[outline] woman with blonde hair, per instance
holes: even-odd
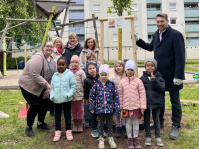
[[[82,47],[80,43],[78,42],[76,33],[70,33],[68,37],[69,40],[64,48],[65,48],[65,51],[62,55],[66,57],[67,58],[68,66],[70,65],[70,61],[72,56],[75,55],[79,56],[82,50]]]
[[[63,56],[62,55],[65,51],[62,40],[60,37],[55,37],[57,38],[54,38],[53,42],[54,46],[54,50],[51,56],[57,61],[59,57]]]
[[[84,44],[83,49],[80,55],[80,66],[82,69],[86,66],[87,60],[86,56],[87,56],[88,53],[93,52],[95,54],[96,58],[97,67],[98,66],[100,66],[100,55],[98,47],[98,45],[94,39],[90,37],[89,37],[85,40]]]

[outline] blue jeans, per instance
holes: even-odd
[[[89,115],[90,111],[89,110],[89,106],[86,106],[86,102],[84,100],[84,120],[87,122],[89,122],[90,118]]]
[[[180,127],[181,120],[182,114],[180,99],[179,94],[179,90],[171,90],[170,92],[169,90],[171,104],[172,106],[172,125],[175,126]],[[163,117],[164,117],[165,106],[164,104],[163,108],[160,109],[160,124],[162,124],[165,122],[164,121],[164,119],[163,121],[163,123],[162,122]]]

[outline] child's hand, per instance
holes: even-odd
[[[94,110],[90,110],[91,113],[94,113]]]
[[[142,114],[145,110],[146,109],[141,109]]]
[[[155,77],[153,74],[153,72],[151,72],[151,79],[154,79]]]
[[[89,100],[87,99],[85,99],[86,106],[89,106]]]

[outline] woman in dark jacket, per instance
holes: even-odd
[[[69,67],[70,61],[72,56],[75,55],[80,56],[80,54],[82,50],[83,49],[81,45],[77,40],[77,35],[74,33],[70,33],[68,37],[69,40],[65,47],[65,52],[61,55],[64,56],[67,58],[68,65]]]
[[[149,58],[145,60],[145,65],[146,71],[143,72],[143,74],[140,79],[141,79],[144,85],[146,93],[147,101],[147,108],[144,113],[144,121],[146,136],[145,145],[151,145],[151,141],[150,124],[150,113],[152,110],[152,114],[155,126],[155,135],[156,141],[158,146],[163,146],[163,144],[160,137],[160,122],[159,117],[160,107],[164,105],[164,98],[165,82],[161,75],[158,71],[154,71],[157,67],[157,62],[156,60],[152,58]]]

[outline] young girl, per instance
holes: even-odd
[[[90,96],[89,109],[91,113],[92,113],[96,112],[98,121],[99,141],[99,148],[105,148],[104,141],[104,121],[106,120],[108,136],[108,141],[110,145],[110,148],[116,148],[116,144],[114,141],[112,133],[113,131],[112,123],[113,117],[113,113],[120,113],[119,99],[115,86],[114,82],[113,82],[109,80],[108,81],[109,67],[106,63],[105,65],[101,65],[99,69],[99,73],[100,77],[93,86],[91,91]]]
[[[156,71],[157,66],[157,62],[156,60],[152,58],[149,58],[145,60],[145,65],[146,71],[144,71],[142,77],[140,78],[142,81],[144,85],[146,91],[147,103],[147,108],[144,113],[144,121],[146,136],[145,145],[150,146],[151,144],[150,122],[150,112],[152,111],[153,120],[154,120],[155,131],[155,135],[157,146],[163,146],[163,143],[160,137],[160,121],[159,117],[160,109],[164,103],[164,98],[165,82],[161,75],[158,71]]]
[[[52,100],[54,103],[55,119],[55,135],[53,141],[59,141],[61,137],[61,119],[62,107],[63,107],[65,122],[65,126],[66,136],[68,140],[73,140],[73,138],[71,128],[71,101],[75,92],[76,92],[77,82],[76,83],[75,77],[73,73],[67,69],[67,60],[65,57],[61,56],[58,60],[57,62],[57,66],[58,72],[54,73],[51,83],[50,100]]]
[[[123,117],[126,118],[126,127],[128,139],[128,148],[137,148],[141,148],[141,146],[138,139],[139,125],[139,120],[137,119],[141,118],[142,114],[146,108],[146,98],[145,89],[143,84],[141,80],[135,76],[134,69],[135,71],[135,64],[132,60],[128,60],[126,63],[125,67],[126,77],[120,81],[118,92],[119,94],[120,104],[120,108],[123,109]],[[134,138],[132,140],[132,124],[133,126],[133,136]]]
[[[73,124],[73,128],[72,131],[75,132],[82,132],[83,130],[83,91],[84,79],[86,78],[85,73],[79,66],[79,57],[77,55],[73,55],[71,59],[71,63],[69,68],[71,72],[73,72],[75,76],[75,78],[77,82],[77,90],[74,95],[73,100],[71,103],[72,113]]]
[[[120,82],[125,76],[125,72],[124,70],[125,66],[124,62],[123,62],[119,60],[115,62],[114,67],[114,75],[109,79],[115,83],[115,86],[118,92],[119,81]],[[126,136],[125,120],[126,119],[122,119],[121,121],[121,114],[117,113],[116,114],[116,138],[120,138],[121,136],[122,127],[123,125],[125,136]]]

